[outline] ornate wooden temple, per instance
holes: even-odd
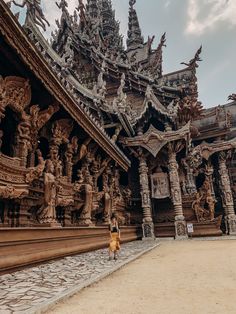
[[[144,40],[139,24],[134,0],[129,0],[129,15],[127,44],[125,48],[110,0],[88,0],[86,6],[80,0],[73,16],[69,13],[67,0],[56,2],[62,16],[56,21],[57,29],[51,35],[50,43],[43,35],[49,24],[45,17],[39,0],[0,1],[0,269],[3,270],[105,246],[108,241],[107,225],[112,213],[117,216],[122,227],[122,240],[151,239],[158,237],[173,237],[183,239],[188,237],[187,224],[193,224],[193,236],[213,236],[225,234],[236,234],[235,204],[236,200],[236,161],[234,157],[236,116],[235,104],[236,94],[230,95],[228,104],[205,110],[199,100],[196,74],[201,52],[201,47],[189,62],[184,62],[181,70],[172,73],[162,74],[162,51],[166,41],[165,33],[161,38],[158,47],[153,47],[154,36]],[[12,3],[26,9],[26,17],[23,27],[18,20],[19,15],[11,12]]]

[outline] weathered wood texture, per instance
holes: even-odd
[[[0,272],[40,262],[46,261],[52,259],[80,253],[101,248],[108,246],[109,240],[109,234],[107,226],[101,226],[103,227],[85,228],[87,227],[75,228],[6,228],[0,229]],[[123,243],[139,239],[142,237],[142,232],[141,227],[129,226],[131,227],[121,227],[121,239]]]

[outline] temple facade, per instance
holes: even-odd
[[[236,234],[236,159],[234,153],[236,145],[235,131],[236,121],[236,94],[230,95],[228,104],[206,110],[199,100],[196,72],[200,62],[201,46],[189,62],[183,62],[182,70],[164,74],[162,68],[162,52],[166,44],[166,35],[162,34],[158,47],[153,47],[153,37],[145,41],[140,28],[134,0],[129,0],[129,12],[127,42],[125,48],[111,0],[88,0],[86,5],[80,0],[72,16],[69,12],[67,0],[55,3],[61,11],[61,17],[56,22],[57,28],[51,35],[50,42],[42,35],[49,25],[44,14],[39,0],[13,1],[15,5],[26,9],[26,17],[23,25],[18,21],[19,15],[11,12],[12,2],[0,1],[0,254],[0,270],[5,270],[57,257],[102,247],[107,244],[107,225],[112,214],[116,215],[122,228],[122,241],[163,237],[189,238],[188,225],[192,228],[191,236],[216,236]]]

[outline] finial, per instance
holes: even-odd
[[[202,44],[199,49],[197,51],[193,59],[192,59],[187,63],[183,62],[180,64],[183,64],[189,67],[189,68],[196,69],[198,66],[197,62],[201,62],[203,60],[200,57],[200,55],[202,51]]]
[[[236,101],[236,94],[231,94],[228,98],[228,100]]]
[[[18,3],[14,0],[12,0],[12,3],[19,7],[24,8],[26,5],[26,18],[30,18],[34,23],[43,28],[44,31],[46,31],[46,27],[45,23],[49,26],[50,26],[49,22],[46,19],[41,7],[41,0],[23,0],[23,2],[22,3]]]
[[[132,9],[135,4],[136,2],[136,0],[130,0],[129,3],[129,4]]]

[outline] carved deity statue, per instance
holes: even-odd
[[[105,172],[104,172],[102,177],[103,181],[103,186],[104,204],[103,219],[105,223],[109,222],[110,214],[111,216],[112,207],[112,203],[111,194],[110,196],[111,189],[109,185],[109,171],[107,168]]]
[[[196,193],[194,202],[192,204],[192,208],[196,216],[198,222],[206,221],[210,221],[214,220],[215,209],[215,205],[216,201],[212,195],[211,186],[209,179],[210,178],[206,178],[202,186],[197,193]]]
[[[62,163],[60,159],[59,160],[58,151],[58,147],[56,145],[52,145],[50,149],[50,156],[52,163],[53,164],[56,177],[57,178],[61,177],[62,175]]]
[[[79,145],[77,154],[74,159],[74,164],[75,164],[79,161],[83,159],[88,153],[88,146],[91,141],[91,138],[87,138],[81,145]]]
[[[203,218],[204,212],[204,208],[202,208],[201,204],[201,200],[202,198],[199,192],[197,192],[195,197],[195,201],[192,204],[192,208],[196,216],[198,222],[200,222],[204,220],[204,216]]]
[[[85,224],[91,225],[91,216],[93,201],[93,183],[92,178],[88,169],[87,168],[84,172],[84,185],[85,199],[85,203],[82,211],[80,217],[80,221],[84,223]]]
[[[26,5],[27,12],[27,16],[29,16],[32,20],[34,23],[43,28],[44,31],[46,31],[46,27],[45,23],[49,26],[50,26],[49,22],[46,19],[41,7],[41,0],[23,0],[21,4],[17,3],[15,0],[11,1],[17,6],[24,8]]]
[[[73,159],[74,154],[77,152],[78,148],[78,138],[75,136],[74,136],[71,141],[71,142],[67,144],[67,148],[65,153],[66,167],[66,175],[68,178],[69,182],[71,181],[72,177]]]
[[[211,193],[210,189],[208,189],[206,197],[206,202],[208,206],[208,209],[210,220],[213,220],[214,218],[215,208],[215,204],[216,202]]]
[[[39,215],[39,219],[40,223],[53,223],[55,222],[56,214],[56,199],[57,191],[56,178],[54,174],[54,166],[51,160],[47,160],[46,165],[46,170],[44,174],[44,203],[40,211]]]

